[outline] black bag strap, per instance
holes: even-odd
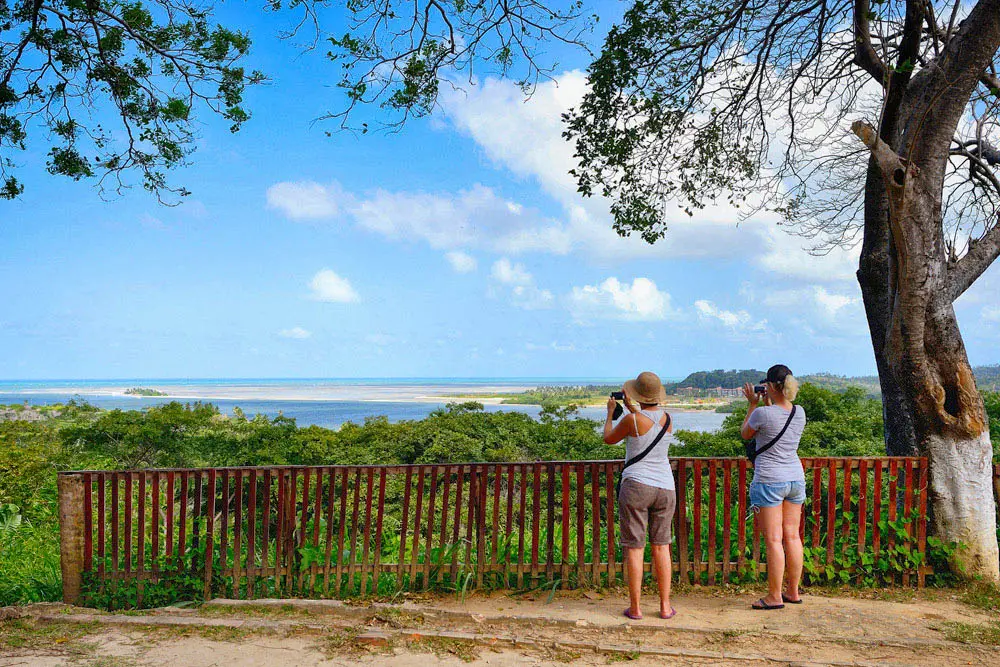
[[[778,434],[769,442],[764,446],[758,449],[755,449],[753,457],[751,458],[751,462],[754,462],[757,457],[762,453],[773,447],[784,435],[789,427],[796,413],[797,406],[793,405],[792,409],[784,426]]]
[[[632,465],[639,462],[649,454],[657,445],[667,432],[671,423],[671,419],[669,414],[665,412],[666,418],[666,422],[662,427],[660,433],[656,436],[651,444],[644,450],[630,459],[626,461],[621,471],[622,473],[627,468]]]

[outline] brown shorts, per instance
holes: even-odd
[[[621,538],[621,546],[628,548],[644,548],[648,523],[650,542],[655,545],[665,545],[671,543],[671,526],[676,503],[676,491],[649,486],[631,479],[622,480],[618,501]]]

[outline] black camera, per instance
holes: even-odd
[[[612,419],[615,420],[619,419],[622,415],[624,411],[623,407],[620,403],[616,405],[612,415]],[[625,397],[623,391],[617,391],[610,394],[611,398],[617,401],[623,401]]]
[[[757,394],[766,394],[766,385],[760,384],[758,385],[754,385],[754,393]]]

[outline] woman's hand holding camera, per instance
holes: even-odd
[[[743,393],[750,406],[754,408],[759,404],[761,396],[755,392],[754,385],[748,382],[743,385]]]

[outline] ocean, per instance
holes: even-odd
[[[35,405],[64,403],[72,399],[83,400],[103,409],[136,409],[174,401],[188,402],[199,401],[214,403],[223,413],[230,414],[238,407],[247,415],[262,414],[273,417],[279,414],[295,419],[298,425],[337,428],[347,422],[362,423],[366,418],[384,416],[393,421],[421,419],[450,402],[475,399],[446,398],[450,395],[480,393],[511,393],[534,387],[615,383],[615,380],[580,378],[430,378],[374,379],[221,379],[211,380],[157,379],[18,381],[0,381],[0,405],[29,403]],[[672,413],[676,429],[713,431],[719,428],[725,416],[711,411],[676,411]],[[514,411],[538,417],[541,407],[529,405],[506,405],[487,401],[484,409],[489,412]],[[125,396],[124,391],[132,387],[150,388],[169,393],[166,397]],[[603,420],[606,413],[604,406],[580,408],[579,416]]]

